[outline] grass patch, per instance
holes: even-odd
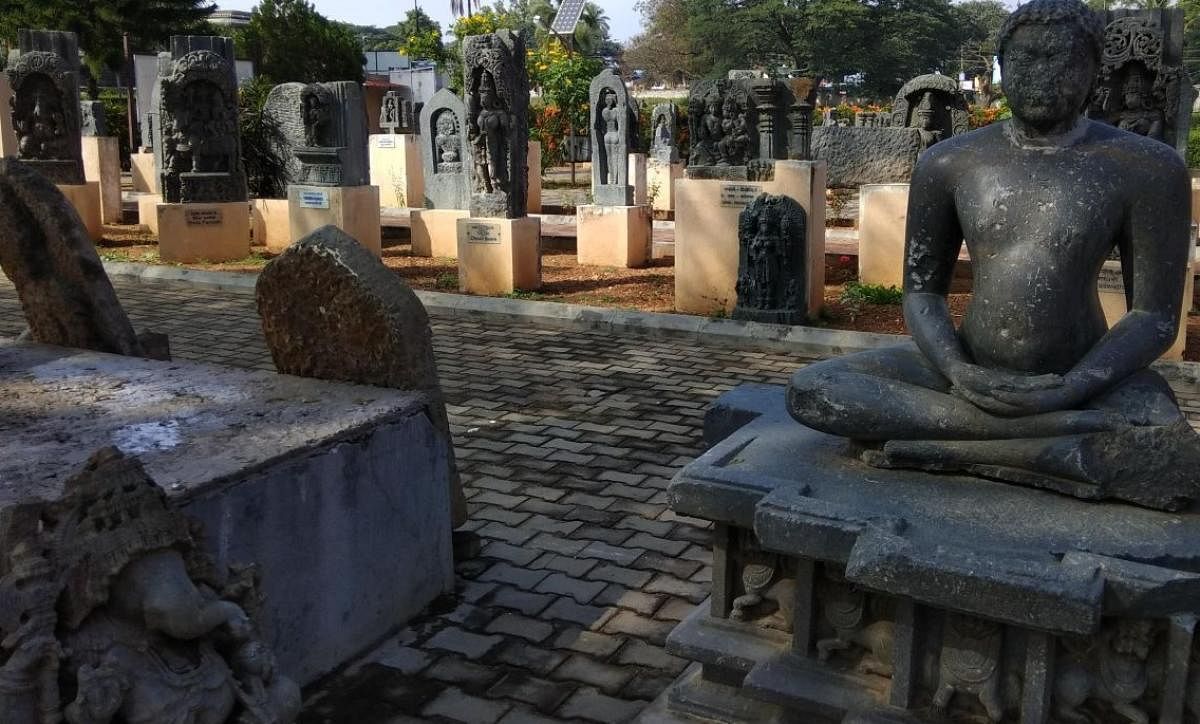
[[[903,294],[902,290],[894,286],[887,286],[871,284],[863,284],[856,281],[852,281],[847,283],[840,297],[841,301],[848,304],[859,304],[864,303],[882,305],[901,305]]]
[[[438,275],[435,280],[435,287],[438,289],[457,289],[459,284],[459,279],[457,274],[452,272],[445,272]]]
[[[510,293],[499,295],[505,298],[525,300],[539,300],[544,299],[543,295],[535,291],[519,290],[519,289]]]

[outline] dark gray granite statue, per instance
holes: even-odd
[[[688,178],[716,178],[745,179],[745,168],[751,160],[758,157],[757,110],[752,89],[752,79],[701,81],[692,85],[688,102],[690,152],[687,172]]]
[[[606,69],[591,80],[589,93],[591,113],[592,173],[592,192],[595,205],[628,206],[633,205],[634,189],[628,178],[628,155],[636,141],[638,120],[636,108],[630,102],[631,98],[621,77],[611,69]]]
[[[81,118],[81,135],[87,137],[103,137],[109,135],[104,107],[102,101],[88,101],[80,102]]]
[[[893,102],[891,126],[903,128],[916,128],[920,132],[923,150],[941,140],[969,131],[969,112],[966,98],[953,78],[935,74],[917,76],[906,83],[898,92]]]
[[[20,29],[18,33],[18,50],[11,53],[6,69],[13,92],[11,113],[12,123],[17,139],[17,156],[56,184],[77,185],[85,183],[80,137],[79,56],[76,35],[70,32]]]
[[[234,69],[233,40],[215,36],[172,36],[171,41],[171,63],[160,78],[161,192],[166,203],[221,202],[246,201],[247,185],[241,158],[237,87]]]
[[[651,118],[651,155],[653,159],[662,163],[674,163],[679,161],[677,138],[678,112],[673,103],[663,103],[655,106],[652,111]]]
[[[733,315],[737,319],[784,324],[801,324],[807,316],[807,215],[802,206],[789,196],[762,194],[743,209],[739,217],[739,267],[736,285],[737,301]]]
[[[277,86],[269,92],[263,111],[273,119],[280,132],[281,148],[277,149],[281,156],[288,160],[288,183],[324,186],[360,186],[369,184],[369,166],[367,144],[367,124],[361,87],[355,82],[306,83],[288,83]]]
[[[471,174],[472,190],[470,201],[471,217],[523,218],[526,214],[529,83],[525,67],[525,40],[519,31],[499,30],[494,33],[464,39],[464,54],[467,136],[474,167]]]
[[[451,89],[442,88],[422,108],[419,125],[423,130],[420,135],[425,194],[424,207],[436,209],[469,209],[471,189],[470,175],[473,169],[471,157],[472,146],[466,142],[465,130],[467,126],[464,103]]]
[[[904,311],[915,345],[874,351],[814,364],[796,373],[789,389],[789,408],[798,422],[857,441],[865,459],[879,466],[957,470],[1088,498],[1116,498],[1155,508],[1181,509],[1200,496],[1200,440],[1189,426],[1162,377],[1147,369],[1175,340],[1191,242],[1189,235],[1190,182],[1186,168],[1170,147],[1082,117],[1102,55],[1103,28],[1098,18],[1067,0],[1037,0],[1016,10],[1002,30],[1000,50],[1012,120],[937,143],[921,157],[913,175],[907,225]],[[1120,250],[1130,311],[1109,330],[1097,296],[1097,272],[1114,249]],[[960,328],[954,329],[946,298],[963,238],[973,259],[974,295]]]
[[[301,709],[300,688],[277,671],[274,654],[263,642],[255,619],[262,603],[254,566],[221,567],[202,550],[192,522],[174,507],[138,461],[111,447],[97,451],[79,473],[66,481],[61,495],[51,501],[33,498],[0,509],[0,707],[6,724],[145,722],[238,724],[294,722]]]
[[[787,82],[791,97],[791,101],[787,109],[787,117],[790,128],[790,137],[788,145],[788,158],[794,160],[812,160],[811,146],[813,127],[812,115],[819,86],[819,78],[802,76],[790,78]]]
[[[831,188],[856,188],[864,184],[897,183],[909,183],[918,158],[925,147],[920,128],[875,127],[863,126],[845,127],[830,123],[812,129],[811,158],[827,162],[827,185]]]
[[[1110,123],[1122,129],[1158,140],[1174,147],[1182,154],[1186,153],[1191,104],[1195,94],[1183,65],[1184,16],[1181,8],[1158,8],[1138,11],[1122,10],[1108,12],[1104,46],[1098,84],[1089,112],[1090,117]]]

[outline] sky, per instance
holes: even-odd
[[[362,25],[388,26],[399,22],[410,8],[409,1],[418,5],[447,31],[453,19],[449,9],[450,1],[433,2],[426,0],[401,0],[395,5],[374,0],[311,0],[319,13],[331,19]],[[599,0],[599,4],[609,18],[611,36],[615,40],[622,43],[641,31],[641,16],[634,8],[635,0]],[[216,0],[221,9],[249,11],[257,4],[257,0]]]

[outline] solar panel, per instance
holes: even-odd
[[[568,35],[573,33],[582,13],[587,0],[563,0],[551,26],[552,32],[561,35]]]

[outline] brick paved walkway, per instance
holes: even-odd
[[[368,660],[308,696],[303,724],[370,724],[418,719],[469,722],[565,720],[627,721],[658,695],[685,665],[662,649],[667,632],[705,595],[710,578],[709,530],[699,521],[677,518],[666,507],[666,487],[675,470],[698,454],[703,409],[716,395],[743,381],[782,381],[798,362],[784,355],[699,347],[627,337],[433,317],[434,338],[473,526],[485,541],[480,557],[459,565],[457,594],[375,651]],[[118,284],[118,293],[137,328],[168,332],[175,357],[271,370],[251,294],[163,284]],[[0,335],[15,335],[25,327],[12,289],[0,274]]]

